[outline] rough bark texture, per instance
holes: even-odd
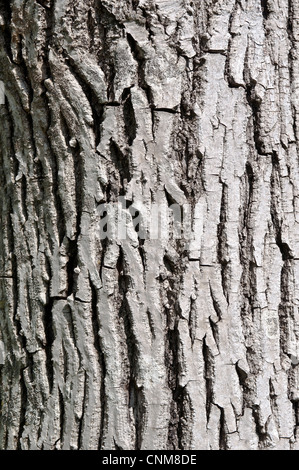
[[[299,5],[297,0],[101,0],[0,0],[0,78],[5,84],[5,104],[0,104],[0,339],[1,343],[0,388],[1,400],[0,449],[299,449],[299,310],[299,165],[298,154],[299,122]],[[141,238],[137,237],[129,207],[142,212],[153,202],[168,205],[175,203],[192,207],[194,241]],[[131,233],[127,240],[103,240],[99,235],[99,205],[117,200],[121,195],[127,203],[123,210]]]

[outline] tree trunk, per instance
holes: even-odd
[[[0,449],[299,449],[299,166],[298,162],[299,112],[299,3],[295,0],[101,0],[1,0],[0,77],[6,95],[0,105],[0,205],[1,225],[0,254],[0,388],[1,400]]]

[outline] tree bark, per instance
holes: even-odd
[[[0,449],[299,449],[299,309],[299,166],[298,162],[299,104],[299,3],[295,0],[208,0],[203,2],[186,0],[13,0],[0,2],[0,76],[6,96],[0,107],[0,208],[1,226],[0,249]],[[147,223],[155,204],[169,211],[172,205],[191,215],[190,231],[175,237],[175,224],[170,225],[169,236],[148,236]],[[120,212],[126,220],[127,237],[101,236],[101,222],[115,230],[117,221],[102,209],[123,200]]]

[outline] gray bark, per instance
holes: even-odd
[[[0,0],[0,78],[5,88],[5,99],[0,106],[0,360],[0,449],[299,449],[299,375],[299,167],[298,163],[299,103],[299,3],[295,0],[206,0],[84,0]],[[138,237],[130,208],[140,212],[139,230],[145,227],[153,202],[167,208],[173,204],[190,208],[192,241],[180,237]],[[99,236],[102,204],[124,197],[128,231],[127,239]]]

